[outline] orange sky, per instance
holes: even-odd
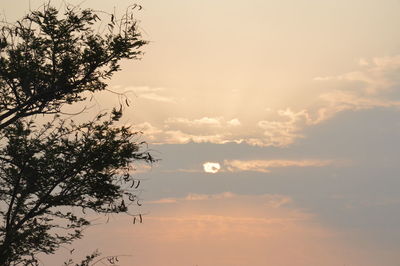
[[[229,265],[237,266],[248,265],[275,265],[279,266],[294,265],[302,266],[317,265],[333,266],[338,265],[390,265],[390,260],[400,256],[375,250],[362,243],[351,241],[351,237],[323,226],[317,221],[315,215],[298,208],[290,197],[279,195],[242,196],[231,193],[222,193],[214,195],[191,194],[183,198],[170,198],[146,203],[146,209],[150,210],[143,224],[132,225],[132,219],[116,215],[106,224],[96,226],[87,230],[86,239],[78,242],[74,254],[83,256],[92,246],[107,250],[107,255],[126,255],[120,257],[121,265]],[[64,251],[62,256],[69,257],[69,252]],[[48,262],[56,266],[56,260]]]

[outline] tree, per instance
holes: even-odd
[[[99,114],[94,121],[80,124],[58,118],[42,127],[36,128],[33,121],[21,121],[3,130],[1,137],[7,143],[0,151],[0,199],[7,208],[0,211],[0,216],[4,218],[4,225],[0,227],[0,236],[2,240],[0,248],[0,265],[9,265],[27,261],[25,256],[43,252],[47,254],[53,253],[63,244],[68,244],[81,237],[83,228],[91,223],[83,215],[71,211],[71,207],[94,211],[98,213],[110,213],[127,212],[128,204],[136,201],[135,189],[138,184],[130,173],[132,161],[154,162],[149,153],[139,151],[140,146],[131,139],[138,135],[127,127],[113,127],[122,114],[115,110],[108,119]],[[67,230],[67,234],[60,233]]]
[[[4,128],[21,118],[37,114],[59,113],[61,106],[84,100],[82,92],[93,92],[106,89],[107,84],[103,81],[110,78],[120,68],[118,63],[122,59],[138,59],[142,53],[140,49],[147,42],[141,39],[133,13],[137,5],[131,6],[121,18],[117,20],[114,14],[110,14],[110,21],[104,29],[97,22],[101,20],[101,13],[88,9],[80,10],[79,8],[67,6],[62,18],[58,10],[46,4],[41,11],[33,11],[15,24],[4,23],[0,30],[0,129]]]
[[[0,67],[0,218],[3,222],[0,226],[0,265],[36,265],[38,253],[52,254],[60,247],[82,237],[82,230],[91,223],[84,214],[89,210],[96,213],[127,213],[131,204],[139,204],[135,192],[140,183],[132,176],[133,162],[154,163],[154,159],[148,151],[145,143],[140,141],[140,133],[129,127],[117,125],[122,115],[122,108],[113,110],[110,114],[100,114],[91,121],[84,123],[76,123],[71,119],[64,118],[59,114],[63,105],[83,101],[83,92],[93,92],[107,88],[104,80],[120,69],[118,63],[121,59],[136,59],[141,53],[138,49],[145,44],[137,31],[135,19],[129,11],[119,21],[111,14],[106,34],[96,33],[93,26],[101,17],[91,10],[67,7],[62,17],[54,7],[45,4],[43,11],[33,11],[14,26],[7,25],[2,27]],[[34,114],[56,114],[50,122],[43,124],[36,122]]]

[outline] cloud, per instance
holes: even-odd
[[[251,131],[252,135],[249,135],[249,128],[242,130],[240,128],[241,124],[237,123],[238,120],[231,121],[223,127],[218,120],[210,119],[205,119],[191,120],[180,118],[175,118],[167,120],[164,128],[158,128],[147,122],[135,126],[140,129],[149,137],[149,141],[153,144],[174,144],[201,143],[212,143],[216,144],[235,143],[245,143],[256,146],[286,146],[292,144],[294,140],[302,136],[300,132],[304,123],[307,114],[303,111],[298,113],[294,113],[289,109],[278,111],[280,117],[285,120],[265,120],[259,121]],[[237,132],[229,130],[230,126],[238,129]]]
[[[229,120],[227,123],[228,125],[233,126],[239,126],[241,125],[241,121],[240,123],[239,119],[235,118],[236,119]]]
[[[333,76],[317,77],[313,80],[320,81],[352,82],[361,84],[360,90],[370,95],[375,95],[392,89],[400,83],[400,79],[397,74],[400,70],[400,54],[395,56],[377,57],[370,59],[360,58],[359,63],[362,69],[355,71],[353,71],[339,75]]]
[[[203,194],[189,193],[186,197],[178,198],[164,198],[159,200],[146,202],[146,203],[151,204],[165,204],[182,202],[189,201],[197,201],[214,200],[218,200],[241,197],[240,196],[231,192],[222,192],[224,193],[214,194]],[[272,195],[277,198],[282,199],[283,197],[276,195]]]
[[[180,169],[172,170],[165,170],[161,172],[169,173],[174,172],[172,173],[176,172],[191,173],[204,173],[204,170],[198,169],[186,169],[178,168]]]
[[[173,198],[163,198],[163,199],[153,201],[149,201],[145,203],[147,204],[166,204],[177,203],[177,199]]]
[[[149,122],[145,122],[143,123],[142,123],[134,125],[134,128],[143,132],[145,132],[147,141],[150,142],[155,143],[159,140],[161,135],[164,133],[163,130],[160,129],[154,126],[150,123]]]
[[[304,138],[302,132],[305,127],[319,124],[335,116],[339,113],[345,111],[359,111],[378,107],[391,108],[400,108],[400,101],[392,100],[387,94],[392,92],[400,86],[400,78],[398,74],[400,70],[400,55],[392,57],[378,57],[371,60],[364,59],[360,59],[361,70],[349,72],[341,75],[335,76],[318,77],[314,78],[315,81],[326,82],[331,82],[332,89],[319,95],[314,103],[308,107],[298,111],[294,111],[290,108],[282,109],[277,111],[279,119],[260,120],[257,126],[263,130],[264,138],[257,137],[245,140],[251,144],[261,146],[287,146],[293,143],[299,138]]]
[[[131,87],[125,87],[124,90],[126,92],[131,92],[131,91],[135,93],[152,92],[156,92],[165,91],[166,89],[161,87],[157,87],[141,86],[135,86]],[[122,88],[122,86],[118,86],[118,88]]]
[[[209,117],[205,116],[197,119],[191,119],[180,117],[175,117],[167,118],[164,122],[165,128],[179,128],[179,130],[187,132],[189,134],[196,135],[196,131],[198,133],[200,128],[203,132],[217,133],[221,133],[221,129],[224,129],[228,127],[235,128],[239,128],[242,124],[238,118],[234,118],[230,120],[227,120],[221,116],[217,117]]]
[[[227,199],[231,198],[238,197],[238,195],[231,192],[222,192],[224,193],[214,194],[189,194],[183,199],[186,200],[208,200],[223,199]]]
[[[223,192],[216,194],[203,194],[189,193],[187,196],[179,198],[163,198],[158,200],[146,202],[146,204],[164,204],[183,203],[189,201],[206,201],[225,200],[229,199],[236,200],[242,200],[250,196],[236,194],[231,192]],[[261,200],[263,205],[274,208],[279,208],[287,204],[292,203],[292,199],[287,196],[276,194],[266,194],[262,195],[258,195],[257,198]]]
[[[164,141],[158,143],[165,144],[165,143],[169,144],[184,144],[192,142],[197,143],[210,143],[223,144],[230,141],[222,134],[206,135],[199,135],[186,133],[179,130],[167,130],[163,132],[164,134],[163,139],[164,137]]]
[[[293,143],[296,138],[304,137],[299,133],[303,127],[303,125],[309,121],[309,116],[306,110],[295,112],[288,108],[287,109],[278,111],[278,114],[282,120],[263,120],[258,122],[258,127],[262,129],[264,138],[255,139],[250,142],[260,146],[287,146]]]
[[[239,113],[232,117],[228,117],[221,115],[214,116],[198,115],[200,110],[189,110],[191,118],[180,116],[169,117],[144,125],[149,130],[144,130],[151,143],[159,144],[212,143],[216,144],[233,143],[245,143],[250,145],[268,147],[268,146],[287,147],[299,139],[304,137],[304,128],[317,125],[326,121],[345,111],[358,111],[376,108],[400,108],[400,103],[393,94],[400,85],[400,55],[392,57],[380,57],[369,59],[360,59],[360,65],[358,70],[334,76],[314,77],[315,84],[323,89],[320,94],[312,95],[308,105],[301,108],[288,107],[275,109],[267,108],[260,112],[248,115]],[[145,97],[160,101],[173,102],[170,96],[160,95],[166,91],[162,88],[139,87],[136,90]],[[242,108],[246,110],[246,102]]]
[[[113,87],[113,89],[122,90],[125,95],[132,93],[139,98],[154,101],[168,103],[177,103],[177,99],[176,98],[171,96],[165,95],[167,93],[167,89],[160,87],[137,86],[133,87],[126,87],[118,86],[118,85]]]
[[[174,117],[176,118],[169,118],[165,120],[165,124],[170,125],[183,125],[191,127],[195,126],[196,127],[210,126],[211,127],[220,127],[222,118],[220,117],[203,117],[199,119],[190,120],[186,118],[179,118]]]
[[[326,166],[332,164],[332,161],[328,160],[224,160],[224,166],[228,171],[233,172],[249,171],[267,173],[271,171],[270,169],[273,168],[298,167],[321,167]]]
[[[162,96],[155,93],[142,93],[144,94],[140,94],[139,97],[144,99],[156,101],[160,102],[171,103],[176,103],[176,99],[172,97]]]
[[[190,133],[184,132],[184,129],[180,130],[173,130],[168,126],[163,128],[159,128],[147,122],[136,124],[133,128],[143,131],[149,143],[156,144],[186,144],[191,142],[196,143],[208,143],[223,144],[229,142],[241,143],[243,141],[234,137],[236,136],[229,136],[230,132],[221,132],[219,133],[209,132],[202,127],[199,127],[196,135],[196,132]]]
[[[381,99],[373,97],[366,97],[353,92],[349,92],[337,90],[331,92],[320,95],[319,98],[324,106],[317,109],[315,117],[317,117],[314,120],[310,121],[310,125],[314,125],[329,119],[333,117],[340,112],[352,110],[353,111],[365,110],[374,108],[378,107],[391,108],[396,108],[400,107],[400,101],[394,101],[385,99]]]

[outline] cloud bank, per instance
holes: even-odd
[[[310,95],[314,100],[302,109],[288,107],[272,110],[267,105],[264,110],[245,115],[247,110],[251,110],[251,102],[244,102],[242,107],[243,115],[239,112],[235,116],[219,115],[213,116],[201,115],[201,110],[190,109],[190,117],[179,111],[176,104],[170,106],[175,106],[172,113],[182,115],[167,117],[163,114],[157,122],[148,122],[138,123],[134,126],[144,131],[150,143],[159,144],[212,143],[218,144],[231,143],[244,143],[256,146],[268,146],[285,147],[290,145],[300,138],[305,138],[303,132],[305,128],[317,125],[326,121],[345,111],[357,111],[375,108],[400,108],[400,102],[393,95],[400,84],[400,78],[398,74],[400,70],[400,55],[392,57],[381,57],[370,59],[361,59],[359,69],[354,71],[335,76],[315,77],[312,83],[321,88],[321,93],[317,95]],[[130,89],[140,97],[149,100],[167,103],[178,103],[177,98],[172,92],[163,88],[138,87]],[[216,99],[218,105],[225,105],[224,99]],[[260,98],[267,95],[259,95]],[[250,119],[252,117],[258,120]]]

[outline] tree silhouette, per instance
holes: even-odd
[[[59,247],[82,237],[82,230],[91,223],[85,214],[88,210],[97,213],[127,213],[131,204],[140,205],[136,193],[139,183],[132,175],[135,162],[154,163],[154,159],[148,151],[145,143],[140,141],[140,133],[129,127],[117,125],[122,113],[122,107],[96,116],[92,121],[81,123],[60,116],[61,108],[65,105],[84,100],[82,93],[104,90],[108,84],[104,82],[120,69],[118,63],[121,59],[137,59],[141,53],[139,48],[145,44],[137,30],[136,21],[132,14],[134,5],[118,21],[113,13],[109,17],[110,21],[104,30],[94,28],[95,23],[101,20],[97,12],[88,9],[82,10],[76,7],[66,7],[64,14],[49,5],[44,5],[42,11],[33,11],[14,25],[4,24],[0,34],[0,218],[0,265],[38,265],[37,253],[53,254]],[[50,122],[43,124],[36,122],[34,114],[56,114]],[[87,257],[88,264],[94,257]],[[141,222],[142,216],[138,214]]]
[[[109,21],[104,28],[98,23],[103,15],[90,9],[81,10],[76,7],[66,7],[64,14],[60,15],[58,10],[48,5],[44,5],[42,10],[33,11],[14,24],[4,22],[0,30],[0,129],[9,125],[21,118],[37,114],[59,113],[62,105],[69,104],[83,100],[82,92],[93,92],[105,89],[107,85],[104,81],[109,78],[120,69],[118,64],[121,59],[136,59],[143,53],[139,50],[146,42],[141,39],[133,13],[137,5],[128,8],[125,14],[118,20],[114,14],[109,15]]]

